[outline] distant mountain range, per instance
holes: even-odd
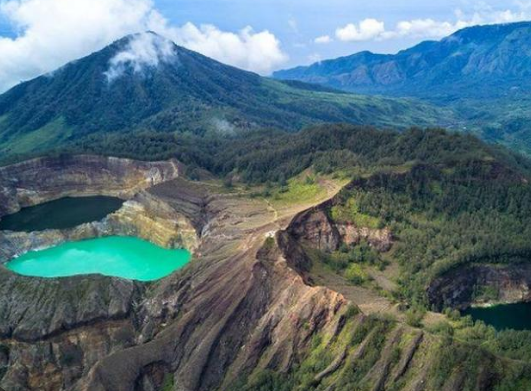
[[[428,41],[394,55],[385,55],[363,52],[349,56],[320,62],[309,66],[276,72],[273,76],[278,79],[308,82],[357,93],[398,97],[413,97],[449,107],[472,128],[478,131],[484,138],[509,144],[517,149],[531,152],[531,21],[511,24],[479,26],[463,29],[440,41]]]
[[[512,24],[479,26],[463,29],[439,41],[428,41],[394,55],[385,55],[362,52],[350,56],[320,62],[309,66],[276,72],[274,76],[279,79],[289,79],[321,84],[353,92],[402,96],[406,95],[432,98],[469,97],[484,97],[488,98],[513,94],[531,85],[531,22]]]
[[[230,133],[263,127],[275,127],[292,130],[297,130],[310,124],[326,122],[344,122],[402,128],[412,125],[445,125],[453,121],[448,113],[414,100],[359,96],[305,83],[277,81],[231,67],[181,47],[151,32],[126,37],[95,53],[66,65],[52,73],[21,84],[0,96],[0,151],[3,155],[26,154],[53,149],[94,134],[131,133],[146,131],[169,132],[190,132],[197,135],[207,135],[211,133]]]

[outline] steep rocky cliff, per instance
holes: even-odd
[[[123,198],[129,198],[140,190],[177,177],[179,173],[178,163],[174,161],[162,162],[142,162],[119,158],[84,155],[80,156],[64,156],[44,158],[40,158],[5,167],[0,167],[0,217],[7,214],[16,212],[21,208],[68,196],[108,195]]]
[[[194,260],[183,269],[155,283],[140,283],[99,276],[47,279],[21,277],[0,266],[0,367],[0,386],[8,391],[156,391],[256,390],[268,379],[282,389],[343,391],[358,385],[365,390],[465,390],[467,384],[474,383],[477,390],[486,391],[503,382],[501,369],[485,373],[485,368],[501,368],[507,365],[488,353],[478,355],[474,373],[464,371],[458,362],[443,360],[446,347],[434,336],[395,321],[365,315],[342,295],[324,286],[309,286],[299,271],[308,261],[304,249],[308,242],[333,249],[341,239],[340,230],[332,226],[319,205],[297,205],[280,215],[264,200],[220,192],[216,186],[190,182],[178,178],[160,184],[138,194],[119,211],[102,222],[58,233],[64,241],[76,232],[99,234],[115,228],[146,237],[160,244],[172,245],[181,232],[181,244],[194,249]],[[449,367],[449,375],[435,379],[430,372]],[[514,373],[525,373],[525,364],[510,364]]]
[[[503,304],[531,301],[531,265],[527,264],[511,265],[483,265],[479,264],[458,268],[434,280],[428,288],[428,297],[432,305],[439,310],[449,307],[454,308],[466,308],[472,305]]]
[[[388,251],[392,248],[393,240],[392,233],[388,228],[376,229],[361,226],[351,223],[336,223],[331,220],[327,212],[328,202],[315,208],[312,208],[295,217],[293,223],[290,228],[290,233],[295,237],[309,243],[315,248],[324,251],[334,251],[338,249],[341,243],[349,245],[357,245],[363,240],[379,251],[384,252]]]

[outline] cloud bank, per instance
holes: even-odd
[[[376,19],[369,18],[357,23],[350,23],[335,30],[335,37],[340,41],[347,42],[378,41],[401,38],[434,39],[447,36],[455,32],[460,29],[480,24],[487,24],[508,23],[522,21],[531,19],[531,3],[525,2],[518,2],[516,10],[507,9],[505,10],[496,10],[489,6],[485,5],[479,5],[474,13],[468,15],[458,9],[455,12],[456,17],[454,21],[439,21],[431,18],[407,20],[398,22],[393,29],[387,29],[384,22]],[[321,40],[319,36],[314,43],[327,43],[333,41],[330,39],[329,41]]]
[[[280,41],[269,31],[256,32],[249,26],[238,32],[223,31],[212,25],[199,26],[189,23],[182,26],[171,26],[157,10],[151,0],[0,0],[0,15],[11,23],[19,34],[14,38],[0,37],[0,93],[20,82],[54,70],[68,62],[101,49],[112,42],[129,34],[152,30],[173,40],[177,43],[223,62],[249,70],[267,74],[285,62],[288,56],[282,51]],[[114,65],[118,66],[128,61],[134,63],[134,59],[123,57]],[[139,64],[151,60],[140,53]]]
[[[273,69],[287,61],[288,57],[280,48],[280,42],[273,34],[266,30],[257,33],[249,26],[236,33],[223,31],[214,26],[209,24],[198,26],[188,23],[180,27],[169,26],[167,22],[159,16],[150,24],[150,29],[172,40],[179,45],[201,53],[224,63],[263,74],[269,74]]]

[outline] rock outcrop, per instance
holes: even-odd
[[[371,246],[380,252],[386,252],[390,250],[393,244],[393,238],[389,228],[375,229],[367,227],[359,227],[354,224],[338,224],[336,225],[341,238],[342,242],[348,245],[356,245],[365,240]]]
[[[385,252],[390,250],[393,244],[393,238],[391,232],[388,228],[378,229],[374,229],[367,227],[359,227],[352,223],[348,224],[344,223],[336,223],[331,220],[326,211],[327,204],[325,204],[302,213],[294,219],[294,222],[290,228],[290,233],[295,237],[309,244],[313,247],[319,250],[328,252],[337,250],[342,243],[349,245],[357,245],[363,240],[380,252]]]
[[[69,196],[107,195],[128,199],[141,190],[178,177],[179,173],[178,163],[174,161],[162,162],[143,162],[126,159],[85,155],[79,156],[67,156],[40,158],[5,167],[0,167],[0,216],[16,212],[21,208]]]
[[[294,236],[297,239],[310,244],[315,248],[319,250],[328,252],[337,250],[341,242],[341,236],[339,231],[335,225],[331,220],[325,211],[320,208],[315,208],[304,212],[295,218],[293,223],[290,227],[290,234]]]
[[[434,280],[427,289],[430,304],[440,311],[446,307],[463,309],[473,305],[498,304],[505,304],[531,301],[531,264],[507,265],[481,265],[477,264],[458,268]]]

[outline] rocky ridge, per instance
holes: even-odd
[[[193,261],[183,269],[157,282],[146,284],[99,276],[87,276],[59,279],[42,279],[17,276],[0,266],[0,365],[4,366],[0,380],[0,386],[8,391],[150,391],[161,390],[194,391],[243,389],[262,374],[275,374],[279,379],[297,378],[300,368],[314,368],[308,363],[316,354],[324,366],[309,370],[309,384],[302,377],[289,389],[341,390],[354,384],[349,376],[358,368],[356,384],[372,390],[395,390],[465,389],[465,380],[476,382],[478,390],[487,390],[499,380],[495,375],[485,378],[480,369],[493,366],[497,358],[485,353],[478,363],[478,373],[462,373],[458,364],[440,387],[434,385],[429,375],[431,370],[438,367],[438,343],[435,337],[400,323],[366,316],[342,295],[326,287],[308,285],[297,268],[306,266],[305,242],[309,240],[323,246],[336,246],[342,237],[338,229],[331,226],[322,212],[323,200],[293,207],[280,216],[269,202],[235,193],[229,194],[214,185],[191,182],[177,178],[159,184],[139,194],[126,204],[116,220],[136,234],[155,231],[151,227],[161,225],[160,233],[150,239],[162,244],[172,242],[168,220],[156,221],[163,216],[178,216],[184,224],[174,226],[176,232],[187,232],[195,248]],[[137,218],[150,224],[135,227]]]

